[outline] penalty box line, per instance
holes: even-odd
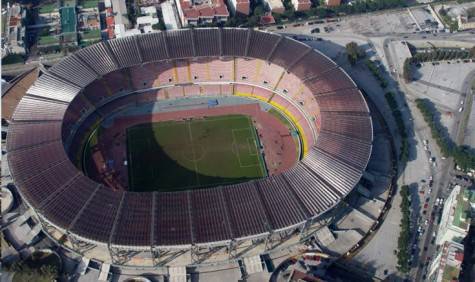
[[[259,166],[259,162],[249,165],[243,165],[240,158],[239,149],[237,153],[236,151],[235,153],[238,159],[239,164],[241,168],[254,167]],[[249,128],[233,129],[231,130],[232,132],[233,141],[232,145],[235,144],[237,145],[236,137],[235,136],[235,132],[240,131],[248,130],[252,130],[252,129],[248,127]],[[246,143],[248,147],[249,151],[251,151],[249,142],[248,140],[249,138],[250,137],[246,138]],[[257,156],[257,154],[248,154],[252,156]]]

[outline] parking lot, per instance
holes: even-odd
[[[455,60],[451,61],[445,61],[438,63],[422,63],[415,73],[416,80],[409,84],[408,87],[417,98],[427,98],[431,100],[439,111],[442,124],[451,129],[456,121],[456,115],[461,115],[465,108],[464,102],[466,93],[464,93],[464,84],[466,76],[475,69],[475,63],[471,62],[465,63],[461,60]],[[454,132],[450,130],[449,131],[452,135]],[[450,137],[455,138],[455,136]]]
[[[434,18],[429,9],[430,8],[424,7],[415,7],[417,8],[412,8],[407,12],[410,12],[416,24],[419,29],[419,30],[416,31],[433,31],[444,28],[443,25],[439,25],[438,21]]]
[[[308,34],[317,27],[320,34],[328,33],[332,33],[352,35],[360,34],[364,35],[377,34],[412,33],[417,31],[417,26],[407,10],[401,10],[390,13],[372,13],[350,16],[338,19],[338,21],[328,22],[325,20],[311,20],[300,23],[284,24],[270,27],[266,30],[272,31],[294,33],[304,33]]]

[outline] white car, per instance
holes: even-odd
[[[460,107],[458,110],[458,112],[462,112],[463,111],[463,107]]]

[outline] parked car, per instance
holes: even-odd
[[[319,28],[315,28],[311,30],[311,33],[320,33],[320,29]]]

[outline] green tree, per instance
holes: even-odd
[[[358,60],[359,59],[364,57],[364,52],[357,44],[357,43],[352,41],[347,44],[346,45],[347,58],[351,65],[355,65]]]
[[[166,30],[166,27],[164,23],[162,22],[164,21],[160,21],[156,24],[152,25],[152,29],[157,30]]]
[[[410,63],[410,59],[408,58],[404,61],[403,70],[403,77],[406,82],[408,82],[412,81],[412,68]]]
[[[398,250],[397,254],[398,270],[404,273],[408,273],[410,269],[409,261],[410,255],[409,247],[410,237],[410,195],[409,186],[405,185],[400,188],[401,203],[400,205],[402,216],[400,225],[401,229],[398,240]]]

